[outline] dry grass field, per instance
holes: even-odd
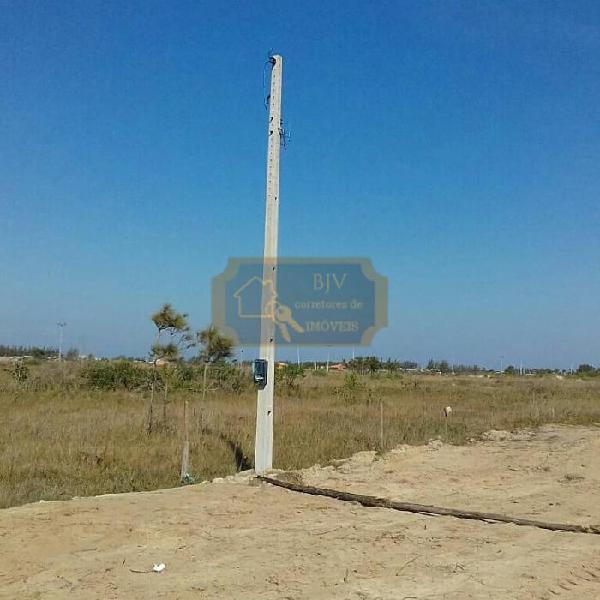
[[[183,404],[187,397],[191,414],[191,470],[198,481],[231,474],[252,465],[256,392],[249,383],[236,391],[212,384],[203,402],[201,391],[193,385],[172,390],[166,409],[166,421],[162,421],[162,406],[158,404],[159,421],[151,435],[146,431],[149,390],[99,390],[82,385],[78,365],[47,364],[31,367],[28,381],[17,382],[8,370],[0,371],[0,508],[41,500],[61,499],[106,493],[146,490],[178,486]],[[275,467],[294,470],[366,450],[386,450],[400,444],[422,444],[437,436],[450,444],[461,444],[487,430],[535,427],[547,423],[600,424],[600,379],[502,376],[493,377],[379,374],[352,377],[341,373],[318,374],[308,371],[297,388],[280,386],[276,400],[275,427]],[[450,404],[454,411],[447,421],[441,411]]]

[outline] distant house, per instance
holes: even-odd
[[[338,363],[329,366],[329,370],[339,371],[343,371],[347,370],[347,365],[344,363]]]
[[[160,357],[162,358],[157,358],[154,362],[155,366],[159,367],[164,366],[171,364],[172,364],[177,361],[168,358]]]

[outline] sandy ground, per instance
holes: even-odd
[[[239,477],[234,480],[175,489],[34,504],[0,511],[0,598],[171,599],[240,598],[323,599],[327,598],[416,600],[427,599],[600,599],[600,536],[547,531],[534,528],[409,514],[386,509],[374,509],[336,500],[303,495]],[[305,483],[408,501],[495,512],[543,520],[600,525],[600,429],[550,426],[533,433],[491,434],[488,440],[457,448],[433,442],[424,447],[400,447],[381,458],[365,452],[329,467],[308,469],[300,473]],[[167,564],[163,573],[144,572],[157,562]]]

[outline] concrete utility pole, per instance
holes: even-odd
[[[275,333],[273,294],[276,290],[279,201],[279,171],[281,136],[282,132],[281,113],[282,56],[274,55],[270,60],[272,67],[269,106],[266,203],[264,249],[261,332],[260,349],[260,358],[267,361],[267,382],[264,388],[258,390],[255,447],[255,469],[258,474],[272,468],[273,458],[273,406],[274,384]]]

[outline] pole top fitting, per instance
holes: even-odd
[[[273,65],[274,65],[279,61],[281,61],[282,56],[278,54],[274,54],[270,52],[268,61]]]

